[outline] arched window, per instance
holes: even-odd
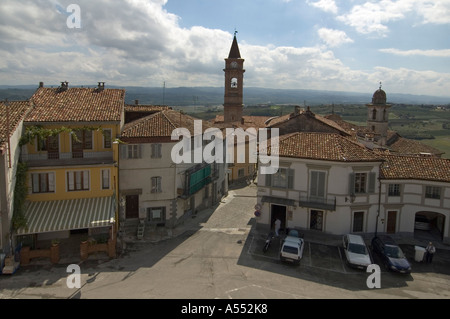
[[[372,119],[375,120],[376,120],[377,113],[376,109],[373,109],[372,114]]]
[[[386,121],[387,120],[386,115],[387,114],[386,109],[384,109],[383,114],[383,120]]]
[[[238,79],[236,78],[232,78],[231,81],[231,88],[237,88],[238,86]]]

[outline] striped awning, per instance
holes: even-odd
[[[46,201],[32,202],[28,201],[25,213],[27,224],[27,228],[20,228],[17,232],[18,235],[41,233],[59,231],[110,226],[115,221],[115,200],[113,195],[107,197],[85,198],[68,200]]]

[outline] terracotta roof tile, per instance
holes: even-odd
[[[124,106],[125,90],[121,89],[106,89],[100,90],[96,88],[69,88],[65,91],[58,88],[49,88],[41,87],[35,92],[31,98],[32,103],[34,106],[26,118],[25,122],[83,122],[120,121],[122,116]]]
[[[386,179],[412,179],[436,181],[450,182],[450,159],[439,158],[432,156],[411,156],[390,155],[382,157],[387,161],[382,165],[381,174],[381,178]]]
[[[429,153],[435,155],[440,155],[444,154],[444,152],[415,140],[404,138],[399,136],[392,144],[388,145],[391,151],[397,153],[405,155],[411,155],[425,153]]]
[[[125,141],[128,138],[143,138],[166,137],[170,137],[174,129],[179,128],[187,128],[193,136],[194,132],[194,120],[199,120],[190,116],[171,109],[168,109],[163,111],[155,113],[145,117],[126,124],[125,125],[122,131],[121,139]],[[202,131],[212,126],[207,122],[202,120]]]
[[[336,133],[320,133],[298,132],[279,137],[279,146],[278,151],[280,157],[289,157],[333,161],[354,162],[377,161],[382,161],[381,157],[368,150],[362,145],[348,138]],[[270,153],[270,142],[268,142],[269,150]],[[278,150],[274,148],[275,155]]]
[[[18,126],[20,122],[24,118],[26,114],[30,109],[30,101],[8,101],[9,123],[9,133],[10,137]],[[8,138],[7,112],[6,106],[4,102],[0,102],[0,148],[4,146]]]

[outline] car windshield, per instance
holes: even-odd
[[[350,243],[348,247],[348,251],[353,253],[360,254],[367,254],[367,251],[365,246],[363,245]]]
[[[298,248],[294,247],[286,246],[283,247],[283,252],[284,252],[297,255],[298,253]]]
[[[401,249],[397,246],[390,246],[386,245],[385,248],[385,252],[386,256],[393,258],[404,258],[404,255]]]

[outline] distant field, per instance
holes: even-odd
[[[450,136],[439,136],[434,139],[428,140],[422,140],[421,142],[424,144],[431,146],[444,152],[446,153],[442,155],[443,158],[447,158],[450,159]]]

